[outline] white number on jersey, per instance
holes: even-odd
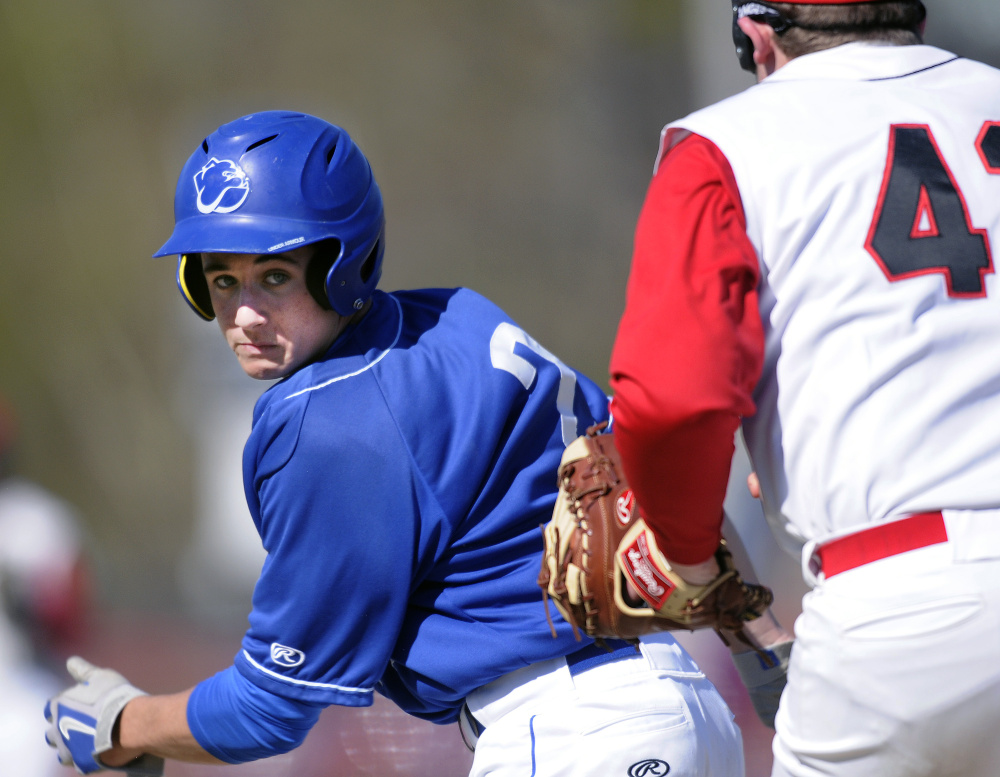
[[[514,353],[516,344],[520,343],[559,369],[560,377],[556,400],[556,406],[561,418],[561,426],[564,445],[568,445],[578,436],[577,421],[573,408],[576,386],[576,375],[571,369],[521,329],[505,321],[499,325],[492,335],[490,343],[491,362],[494,367],[509,373],[517,378],[526,390],[529,390],[537,375],[536,368],[526,359]]]

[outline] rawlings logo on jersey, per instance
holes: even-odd
[[[270,650],[271,659],[276,664],[289,668],[301,665],[305,659],[305,654],[296,649],[276,643],[272,643]]]
[[[250,190],[250,181],[247,175],[235,162],[228,160],[220,160],[212,157],[193,178],[197,195],[196,204],[200,213],[207,214],[214,212],[223,214],[233,212],[245,202]]]
[[[631,489],[627,489],[618,496],[615,503],[616,517],[621,526],[626,526],[630,523],[635,507],[635,498]]]
[[[676,586],[661,573],[652,558],[645,533],[639,533],[628,547],[618,553],[625,571],[643,599],[655,609],[660,609],[669,597]]]

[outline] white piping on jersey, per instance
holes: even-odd
[[[400,339],[402,329],[403,317],[400,302],[392,295],[388,293],[389,298],[395,303],[399,317],[399,321],[396,334],[392,343],[370,363],[358,370],[354,372],[336,377],[317,385],[304,388],[284,398],[290,399],[311,391],[323,388],[336,382],[356,376],[372,368],[388,354],[393,349]]]
[[[331,684],[300,680],[284,676],[266,668],[261,665],[254,660],[244,648],[243,655],[250,664],[263,673],[278,680],[291,684],[314,688],[333,690],[341,692],[361,694],[369,694],[373,693],[373,689],[360,688],[352,688]]]

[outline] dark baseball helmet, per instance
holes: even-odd
[[[307,271],[307,287],[320,305],[347,316],[364,306],[379,282],[384,251],[384,211],[381,195],[367,159],[345,130],[308,114],[283,111],[269,111],[245,116],[222,126],[206,138],[188,160],[179,177],[174,202],[175,226],[171,237],[153,256],[179,255],[177,283],[186,301],[204,320],[215,318],[198,254],[209,252],[262,254],[279,253],[304,245],[318,244]]]
[[[742,69],[752,73],[756,71],[756,66],[753,60],[754,48],[752,41],[740,28],[738,24],[739,19],[745,16],[766,21],[778,32],[784,32],[790,26],[788,20],[771,7],[758,2],[747,2],[740,0],[733,0],[732,5],[733,16],[732,27],[732,35],[739,63]],[[860,0],[843,0],[846,2],[855,3]],[[836,3],[842,2],[842,0],[830,0]]]
[[[756,72],[756,66],[753,60],[754,50],[751,39],[738,26],[739,18],[750,17],[768,24],[780,35],[794,26],[809,30],[825,32],[842,31],[855,31],[862,29],[852,24],[842,27],[835,26],[811,27],[804,26],[799,22],[793,22],[771,6],[771,2],[751,2],[747,0],[731,0],[733,14],[732,35],[741,68],[750,72]],[[783,4],[822,6],[837,6],[856,5],[871,2],[871,0],[780,0]],[[926,16],[926,10],[921,0],[906,0],[912,5],[915,12],[914,31]]]

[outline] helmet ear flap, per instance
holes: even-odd
[[[382,249],[381,244],[381,236],[372,248],[368,256],[360,268],[360,277],[362,284],[368,284],[378,266],[380,271],[380,262]]]
[[[333,263],[326,278],[326,293],[334,309],[342,315],[349,315],[363,308],[365,302],[370,299],[380,280],[384,255],[384,220],[373,243],[365,249],[358,250],[350,262],[343,261]]]
[[[739,19],[738,12],[739,6],[734,4],[733,11],[732,36],[736,51],[737,56],[741,69],[752,73],[756,72],[756,66],[753,59],[754,51],[754,46],[749,36],[743,32],[738,23]]]
[[[380,278],[383,253],[381,233],[360,266],[354,261],[344,264],[345,245],[334,237],[318,243],[306,269],[305,280],[308,292],[324,310],[335,310],[342,315],[347,316],[360,309],[365,301],[370,297]]]
[[[306,269],[305,280],[307,289],[323,310],[332,310],[333,308],[326,291],[326,279],[335,262],[341,257],[343,250],[341,241],[334,239],[327,239],[316,244],[315,249]]]
[[[213,320],[215,316],[206,279],[202,268],[201,255],[197,253],[191,254],[182,254],[179,258],[177,273],[177,285],[188,305],[203,319],[207,321]]]

